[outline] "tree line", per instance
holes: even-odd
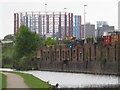
[[[21,25],[18,31],[14,37],[10,35],[5,36],[3,40],[12,40],[13,42],[14,43],[7,44],[3,44],[2,47],[3,48],[2,53],[2,62],[3,60],[2,65],[3,67],[7,67],[14,68],[20,70],[36,69],[37,69],[36,64],[35,57],[37,48],[41,47],[45,45],[56,45],[58,41],[53,38],[49,38],[45,39],[41,37],[37,34],[34,32],[33,32],[27,27],[23,25]]]

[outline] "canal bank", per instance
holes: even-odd
[[[120,76],[120,75],[119,75],[116,73],[111,73],[113,74],[109,73],[98,73],[86,72],[85,71],[81,72],[78,72],[74,71],[76,72],[72,71],[60,71],[56,70],[58,71],[53,70],[49,71],[51,70],[38,70],[41,71],[45,71],[54,72],[67,73],[71,73],[82,74],[80,73],[85,74],[100,75],[107,75],[111,76],[109,75],[116,76]]]
[[[115,75],[119,76],[120,75],[118,71],[118,63],[116,62],[106,62],[106,64],[102,66],[100,64],[98,61],[87,61],[89,62],[83,61],[82,63],[80,62],[76,62],[68,61],[66,65],[63,60],[63,63],[62,61],[60,62],[54,61],[50,63],[45,61],[46,62],[42,61],[42,62],[38,63],[40,62],[36,63],[38,64],[38,70],[43,71],[50,71],[59,72],[63,72],[78,73],[83,73],[94,74],[109,75]],[[87,67],[86,65],[87,63]]]

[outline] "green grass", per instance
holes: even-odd
[[[2,86],[2,74],[0,72],[0,90],[1,90]]]
[[[6,77],[3,73],[2,76],[2,88],[6,88],[7,86],[7,75]]]
[[[38,78],[33,76],[34,75],[22,73],[18,72],[14,72],[14,73],[19,75],[24,78],[25,83],[29,86],[27,87],[34,88],[42,88],[47,89],[51,87],[51,85],[46,82],[43,81]],[[33,88],[33,90],[34,90],[34,89]]]
[[[7,86],[7,77],[3,74],[0,73],[0,90],[3,88],[6,88]]]

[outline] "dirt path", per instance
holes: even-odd
[[[11,73],[4,72],[3,75],[4,73],[7,77],[7,88],[28,88],[28,87],[24,82],[24,80],[21,76]]]

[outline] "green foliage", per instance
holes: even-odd
[[[18,57],[20,57],[20,58],[25,55],[25,56],[30,54],[36,50],[36,49],[40,44],[40,40],[37,34],[30,31],[26,26],[22,25],[19,30],[17,34],[16,35],[15,49],[17,53]]]
[[[13,46],[12,44],[8,44],[10,45],[6,44],[8,45],[3,46],[2,50],[3,52],[2,54],[4,59],[4,57],[7,58],[12,59]]]
[[[7,85],[7,80],[6,79],[7,77],[3,74],[0,73],[0,90],[3,90],[3,89],[1,89],[1,88],[6,88]],[[5,89],[4,90],[5,90]]]
[[[29,66],[29,64],[34,57],[35,52],[37,48],[41,45],[42,45],[39,37],[36,33],[30,31],[29,28],[23,25],[21,26],[20,26],[19,30],[16,34],[16,39],[14,51],[14,67],[17,69],[23,69],[28,66]]]
[[[46,90],[49,88],[50,88],[51,85],[46,82],[43,81],[38,78],[33,76],[34,75],[22,73],[16,72],[15,73],[23,77],[26,84],[31,88],[33,88],[33,89],[34,90],[34,88],[39,88],[43,88]],[[46,88],[47,89],[45,89],[45,88]]]
[[[2,75],[0,71],[0,90],[2,90]]]
[[[12,68],[13,54],[13,48],[14,48],[12,43],[10,44],[3,44],[2,49],[2,66],[8,68]]]
[[[6,35],[3,40],[7,41],[12,40],[10,41],[14,41],[14,36],[10,34],[8,35]]]
[[[22,70],[26,70],[37,69],[37,66],[35,60],[33,59],[34,57],[33,56],[35,55],[31,55],[27,56],[23,56],[22,59],[21,57],[18,64],[20,65],[18,67]]]
[[[39,47],[41,47],[45,45],[45,39],[41,37],[40,38],[40,43]]]
[[[45,40],[45,45],[56,45],[57,44],[57,40],[53,39],[55,38],[50,38],[50,37]]]
[[[19,65],[21,69],[21,70],[28,69],[29,69],[29,63],[28,65],[29,61],[29,58],[25,56],[24,55],[21,59],[20,57]]]

